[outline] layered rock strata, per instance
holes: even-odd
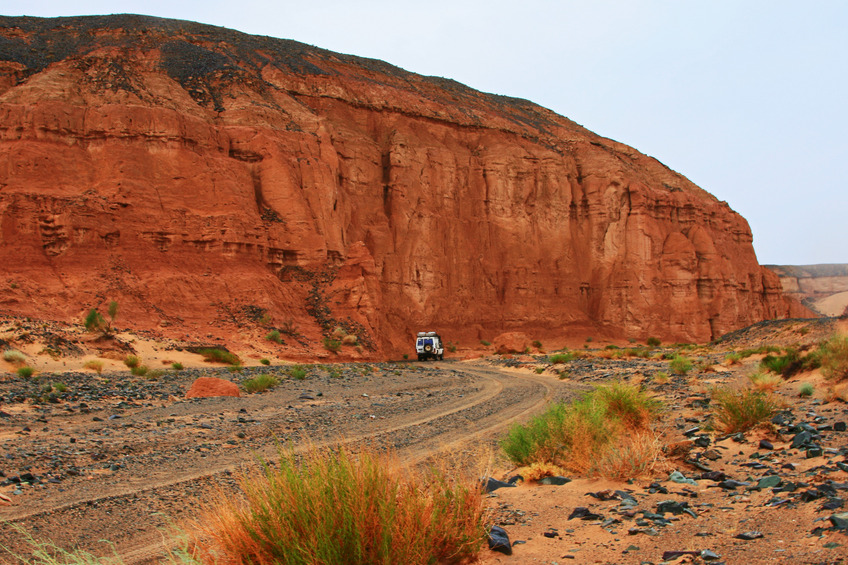
[[[439,329],[449,341],[469,342],[516,330],[535,337],[571,334],[704,341],[759,320],[803,313],[784,298],[778,277],[757,263],[747,222],[723,203],[656,160],[527,101],[481,93],[449,80],[416,75],[382,62],[334,53],[291,41],[254,36],[194,23],[137,16],[58,18],[0,18],[0,286],[0,308],[10,313],[75,320],[89,308],[118,299],[124,325],[174,334],[245,338],[277,326],[290,347],[313,348],[338,324],[358,335],[361,347],[378,355],[409,349],[409,338],[419,329]]]

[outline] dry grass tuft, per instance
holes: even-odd
[[[195,525],[190,548],[193,557],[205,563],[249,563],[253,565],[288,563],[320,564],[421,563],[467,563],[475,558],[486,538],[482,492],[476,480],[456,480],[436,470],[415,474],[387,456],[369,452],[354,455],[343,449],[331,452],[312,449],[299,460],[292,450],[281,450],[277,466],[265,465],[261,474],[241,478],[242,497],[239,501],[223,495]]]
[[[752,387],[756,390],[764,392],[773,392],[783,383],[783,379],[778,375],[770,373],[765,373],[757,372],[748,377]]]
[[[647,447],[656,441],[652,425],[660,412],[660,403],[640,388],[629,384],[618,383],[598,387],[579,400],[570,404],[553,403],[545,412],[526,423],[514,425],[500,443],[508,458],[518,465],[530,466],[535,463],[548,463],[581,475],[617,478],[630,473],[629,477],[637,476],[650,466],[645,461],[659,459],[659,450],[651,455]],[[632,460],[632,465],[627,465],[626,456],[636,456],[638,451],[646,454]]]
[[[727,433],[745,432],[759,425],[766,423],[780,407],[779,402],[771,394],[751,389],[717,388],[711,392],[712,420],[713,426],[720,431]]]
[[[528,466],[519,468],[516,473],[520,475],[528,482],[537,481],[543,478],[553,476],[561,476],[567,473],[562,467],[546,462],[534,462]]]

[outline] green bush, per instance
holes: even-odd
[[[277,330],[275,329],[266,335],[266,339],[273,342],[280,344],[282,342],[281,333]]]
[[[763,370],[767,370],[779,375],[781,375],[794,363],[798,361],[799,355],[797,351],[789,348],[783,356],[767,355],[760,361],[760,366]]]
[[[161,369],[153,369],[145,372],[144,376],[150,380],[157,380],[166,373]]]
[[[332,339],[328,337],[323,337],[323,344],[326,350],[334,353],[338,353],[341,349],[343,343],[339,340]]]
[[[302,366],[296,365],[289,369],[289,375],[293,378],[299,380],[304,380],[306,377],[306,371]]]
[[[311,451],[302,457],[291,451],[283,451],[275,466],[265,465],[260,476],[249,476],[241,481],[242,498],[224,497],[198,521],[198,531],[193,533],[193,545],[201,562],[270,564],[277,563],[337,565],[356,564],[459,564],[473,561],[486,540],[483,498],[476,478],[456,478],[451,474],[430,469],[419,473],[400,468],[385,456],[364,452],[354,456],[343,449]]]
[[[144,376],[148,374],[149,368],[144,365],[137,365],[130,368],[132,374],[136,376]]]
[[[659,338],[655,337],[649,337],[646,341],[646,345],[650,347],[657,347],[661,344],[661,340]]]
[[[804,397],[811,397],[814,392],[814,386],[810,383],[802,383],[799,387],[798,392],[799,390],[799,396]]]
[[[537,349],[542,349],[543,347],[541,341],[537,340],[533,340],[531,345]]]
[[[198,350],[198,353],[203,357],[205,362],[235,365],[241,365],[241,361],[238,356],[228,351],[218,348],[206,348]]]
[[[59,393],[63,393],[67,391],[67,385],[63,383],[59,382],[57,382],[52,384],[52,389]]]
[[[480,340],[480,344],[486,347],[487,347],[491,346],[491,342],[490,342],[486,340]]]
[[[638,436],[650,433],[650,425],[656,418],[661,408],[659,402],[637,387],[620,383],[600,386],[571,404],[555,403],[549,406],[545,412],[531,419],[527,424],[514,424],[499,444],[512,463],[525,466],[535,463],[551,463],[584,475],[619,476],[619,472],[627,474],[626,465],[616,464],[615,470],[605,467],[606,457]]]
[[[171,365],[172,369],[176,371],[180,371],[184,368],[182,363],[177,362],[173,362]]]
[[[568,352],[564,353],[561,353],[550,356],[550,363],[555,364],[561,364],[569,362],[577,358],[577,354],[573,352]]]
[[[243,369],[243,366],[239,364],[234,364],[227,367],[227,370],[232,373],[241,373]]]
[[[125,359],[124,358],[124,363],[127,367],[131,369],[135,368],[139,366],[141,362],[138,356],[132,355],[127,355]]]
[[[693,366],[691,360],[684,356],[680,356],[678,355],[673,357],[669,364],[670,369],[675,373],[682,375],[687,373]]]
[[[242,384],[242,386],[247,393],[259,393],[274,387],[279,383],[279,379],[272,375],[266,374],[262,374],[253,378],[245,380]]]
[[[713,390],[711,394],[712,424],[714,428],[726,433],[745,432],[770,419],[779,407],[777,402],[769,393],[748,389],[718,388]]]
[[[259,360],[262,365],[270,365],[270,360],[266,358],[262,358]]]
[[[35,369],[29,366],[25,366],[18,368],[16,372],[18,376],[22,378],[27,379],[31,378],[35,374]]]

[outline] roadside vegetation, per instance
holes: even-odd
[[[569,404],[557,403],[550,405],[546,411],[525,424],[515,424],[501,441],[501,447],[510,460],[517,465],[551,464],[583,476],[601,476],[613,479],[623,479],[635,477],[651,470],[660,459],[661,448],[653,429],[661,409],[660,402],[638,387],[621,382],[597,387],[582,398]]]
[[[279,379],[273,375],[265,374],[261,374],[246,380],[241,384],[244,390],[249,393],[260,393],[270,389],[279,384]]]
[[[725,433],[732,433],[745,432],[768,422],[780,407],[778,400],[768,392],[747,388],[743,389],[727,387],[722,387],[711,390],[711,425],[715,430]]]
[[[261,474],[242,477],[240,482],[243,498],[222,497],[193,525],[189,554],[202,563],[300,564],[443,563],[463,563],[471,561],[480,550],[486,538],[483,497],[475,479],[455,480],[436,470],[415,473],[401,467],[388,456],[366,451],[355,455],[343,449],[332,451],[313,449],[300,458],[292,450],[282,450],[275,466],[265,465]]]

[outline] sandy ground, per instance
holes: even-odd
[[[848,433],[839,430],[839,422],[848,422],[848,407],[816,370],[782,382],[776,392],[786,405],[787,423],[734,438],[701,431],[686,437],[685,431],[704,426],[708,413],[701,402],[715,385],[745,386],[763,355],[732,365],[725,360],[728,353],[765,344],[809,346],[846,327],[846,321],[764,323],[730,335],[720,344],[681,350],[699,363],[688,375],[659,380],[658,374],[669,371],[667,360],[623,357],[593,342],[584,358],[554,366],[544,354],[495,356],[473,362],[313,364],[302,382],[289,378],[287,362],[274,358],[268,368],[258,363],[267,351],[238,351],[246,366],[241,374],[214,367],[175,343],[125,333],[118,336],[151,368],[182,362],[184,371],[168,371],[155,380],[132,376],[122,361],[124,352],[98,349],[89,336],[75,329],[26,327],[15,320],[0,321],[0,340],[23,353],[39,373],[28,381],[14,375],[15,365],[0,360],[0,451],[0,491],[12,504],[0,507],[0,516],[64,547],[78,546],[104,552],[100,539],[112,540],[127,563],[156,563],[163,548],[162,527],[194,512],[209,489],[235,489],[232,473],[260,454],[274,456],[275,437],[333,443],[341,437],[394,448],[409,462],[421,461],[444,449],[468,455],[495,448],[506,427],[540,410],[551,400],[567,400],[597,384],[619,379],[644,385],[669,407],[660,424],[665,444],[684,444],[685,450],[668,454],[648,475],[626,482],[574,477],[566,485],[552,486],[520,481],[486,496],[493,523],[503,526],[513,543],[511,556],[484,549],[481,563],[768,563],[845,563],[848,535],[831,527],[830,517],[848,509]],[[196,376],[213,375],[239,383],[261,371],[279,375],[284,381],[270,393],[232,398],[186,399],[182,397]],[[821,456],[791,444],[799,425],[811,425],[820,433]],[[79,354],[47,355],[45,338],[58,333],[80,349]],[[68,390],[51,402],[36,399],[43,384],[64,381]],[[517,473],[501,456],[490,475],[506,481]],[[746,484],[727,490],[705,474],[705,468]],[[778,487],[750,488],[771,474],[780,478]],[[81,367],[94,357],[104,363],[102,375]],[[801,399],[797,392],[801,382],[815,385],[813,397]],[[8,528],[0,528],[0,542],[16,544],[16,537]],[[678,484],[668,477],[676,469],[695,484]],[[687,507],[690,512],[659,511],[670,501]],[[754,540],[736,538],[745,532],[758,532]],[[574,512],[582,507],[590,515],[580,518]],[[691,439],[701,437],[706,445],[691,445]],[[772,442],[771,449],[761,448],[760,439]],[[480,353],[466,350],[458,355],[473,357]]]

